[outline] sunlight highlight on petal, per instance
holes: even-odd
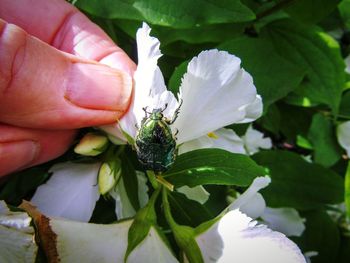
[[[230,124],[242,121],[247,117],[250,118],[248,113],[254,112],[250,107],[251,104],[255,105],[257,96],[256,89],[253,83],[252,77],[240,67],[240,59],[224,51],[212,50],[202,52],[189,63],[186,74],[184,75],[180,89],[179,98],[183,99],[183,104],[179,116],[174,125],[179,131],[178,139],[179,143],[195,139]],[[262,108],[258,105],[259,107],[253,115],[260,115]]]

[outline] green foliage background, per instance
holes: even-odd
[[[344,58],[350,53],[350,0],[320,0],[137,0],[78,0],[72,2],[110,35],[112,39],[136,61],[135,33],[144,20],[151,26],[153,35],[160,39],[163,56],[160,60],[160,66],[170,89],[176,93],[188,61],[203,50],[213,48],[227,51],[241,58],[243,67],[252,75],[258,91],[264,101],[264,115],[253,125],[273,139],[273,149],[257,153],[251,158],[214,150],[196,151],[180,156],[175,165],[165,177],[176,186],[187,185],[208,185],[207,189],[211,194],[210,200],[203,206],[195,202],[189,203],[182,194],[173,194],[168,198],[177,222],[193,226],[212,218],[225,206],[226,185],[248,186],[254,177],[267,171],[272,179],[271,185],[262,192],[269,207],[295,207],[306,220],[306,230],[302,236],[294,239],[303,251],[318,251],[318,256],[312,258],[313,263],[350,262],[350,240],[345,214],[336,221],[326,212],[336,209],[330,205],[344,202],[345,191],[344,180],[349,159],[338,144],[335,134],[336,125],[350,118],[350,89],[349,76],[345,72]],[[24,197],[30,196],[37,186],[48,178],[47,169],[51,164],[45,164],[14,175],[0,190],[0,197],[15,205]],[[109,222],[115,219],[111,214],[103,214],[103,207],[109,207],[110,201],[100,200],[92,219],[96,222]],[[196,173],[189,174],[188,170],[210,163],[220,176],[212,178],[204,170],[199,178]],[[124,157],[130,172],[138,165],[127,151]],[[226,172],[234,174],[235,169],[246,171],[233,180],[225,176]],[[243,125],[230,126],[240,135],[244,132],[247,126]],[[76,159],[70,152],[57,161]],[[218,160],[222,160],[226,167],[219,169]],[[305,156],[311,156],[312,162],[305,161]],[[35,176],[29,174],[42,174]]]

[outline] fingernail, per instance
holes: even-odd
[[[29,140],[24,140],[26,141],[22,141],[6,142],[0,143],[0,176],[16,171],[27,166],[34,161],[39,152],[39,144],[33,141]]]
[[[127,110],[131,96],[132,90],[132,78],[126,73],[122,71],[108,67],[103,65],[82,63],[73,63],[69,72],[65,97],[74,104],[80,107],[98,110],[105,110],[123,112]]]

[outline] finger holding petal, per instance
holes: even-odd
[[[38,187],[31,201],[44,214],[50,216],[62,217],[74,220],[86,222],[89,221],[95,207],[96,202],[100,197],[97,184],[97,176],[100,165],[99,163],[89,164],[65,163],[61,163],[53,166],[50,170],[53,174],[49,180],[44,184]]]
[[[102,128],[107,132],[111,133],[115,136],[119,137],[121,133],[117,131],[118,126],[125,132],[133,138],[136,136],[137,128],[136,126],[140,124],[145,115],[143,108],[151,107],[159,101],[155,102],[155,97],[157,101],[160,95],[166,90],[163,76],[157,64],[158,60],[162,55],[159,49],[160,43],[157,38],[150,36],[150,27],[145,22],[137,32],[136,36],[138,56],[138,64],[134,76],[134,91],[133,98],[128,111],[119,122],[118,125],[113,125],[111,129],[109,125]],[[152,111],[152,108],[148,109]]]
[[[192,59],[188,66],[187,71],[182,80],[179,96],[183,101],[179,115],[174,125],[179,130],[178,139],[179,143],[194,139],[233,123],[243,121],[250,113],[254,112],[251,106],[258,107],[254,116],[261,111],[261,107],[256,103],[257,93],[251,76],[240,67],[240,59],[224,51],[210,50],[201,52],[197,57]]]

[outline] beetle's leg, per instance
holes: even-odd
[[[180,132],[179,131],[176,127],[176,130],[174,136],[175,140],[177,140],[177,139],[176,135]]]
[[[173,117],[173,118],[170,122],[169,124],[173,124],[177,118],[180,110],[181,105],[182,107],[183,100],[182,98],[178,107],[175,111]]]
[[[165,111],[168,106],[168,103],[165,103],[164,109],[161,110],[161,112]]]
[[[151,114],[151,113],[147,111],[148,106],[144,107],[142,109],[145,113],[146,117],[148,117],[147,114]]]

